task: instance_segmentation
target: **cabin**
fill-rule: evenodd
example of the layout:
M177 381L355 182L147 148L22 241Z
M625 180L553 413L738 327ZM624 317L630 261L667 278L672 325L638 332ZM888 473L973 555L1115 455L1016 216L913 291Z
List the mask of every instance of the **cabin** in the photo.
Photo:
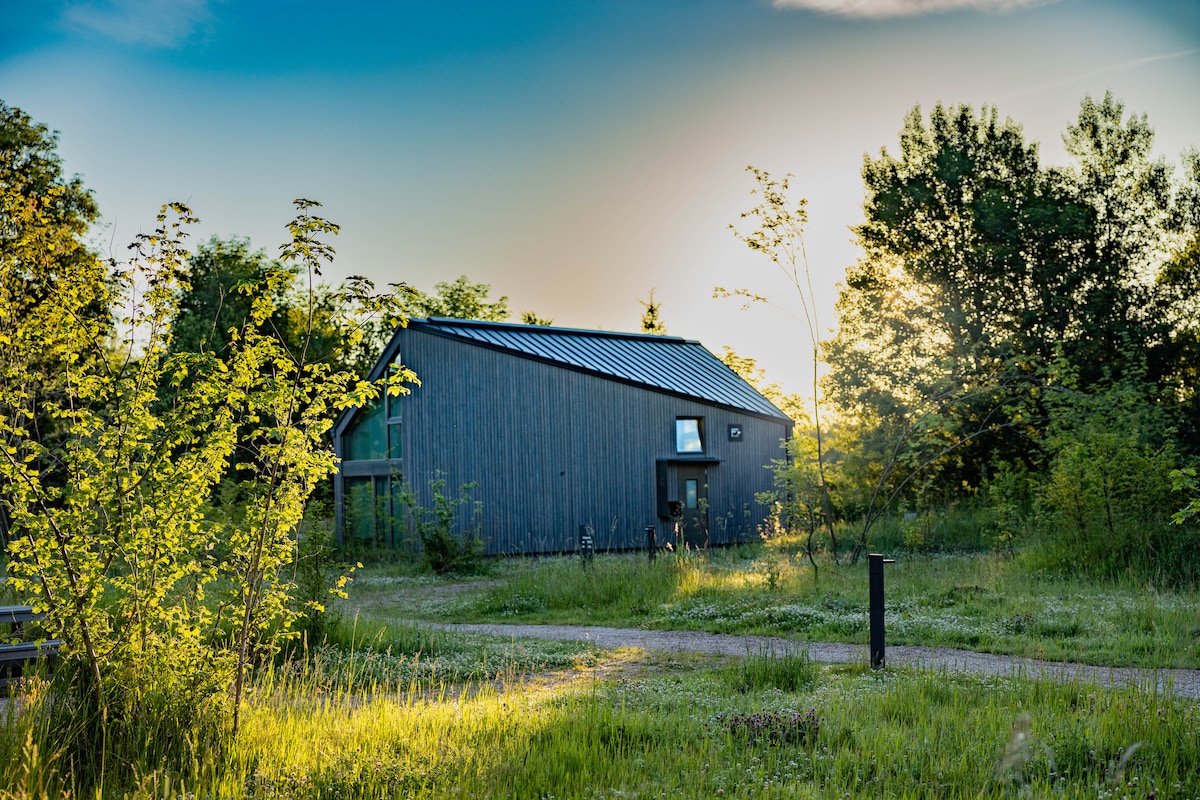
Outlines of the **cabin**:
M445 497L469 497L456 516L457 535L470 530L481 538L488 554L558 553L577 550L585 532L597 550L622 550L646 547L648 527L654 529L659 546L702 548L751 540L769 509L755 497L773 488L770 463L783 457L793 421L698 342L675 337L439 318L414 319L396 331L369 375L376 380L399 363L415 371L421 383L407 394L346 411L335 424L333 440L340 467L333 484L338 540L400 549L417 547L406 523L412 506L431 508L436 485Z

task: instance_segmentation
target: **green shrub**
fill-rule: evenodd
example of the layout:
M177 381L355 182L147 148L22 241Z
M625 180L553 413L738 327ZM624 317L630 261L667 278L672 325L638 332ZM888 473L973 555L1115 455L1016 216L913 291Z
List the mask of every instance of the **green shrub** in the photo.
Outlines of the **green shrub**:
M1022 463L1000 462L994 466L991 476L985 481L982 494L992 514L992 524L989 532L994 546L998 549L1013 553L1017 545L1026 541L1031 531L1033 516L1035 478Z
M77 794L99 795L104 783L152 773L164 764L192 764L236 735L252 671L295 634L297 529L313 485L337 468L324 438L336 410L365 402L380 389L349 371L292 350L269 321L301 272L316 276L333 252L319 237L337 229L312 213L314 202L300 200L280 264L238 287L250 300L250 313L224 351L189 352L173 347L181 294L189 288L184 228L197 220L184 205L172 204L161 211L155 232L138 236L129 263L111 263L114 310L127 309L119 340L94 330L62 346L62 364L37 376L12 361L0 365L0 470L7 538L6 582L19 599L44 611L46 633L62 641L52 689L22 706L31 719L46 721L43 755L61 760ZM80 298L92 296L81 271L65 270L46 284L42 325L5 325L0 337L23 353L45 349L44 333L77 326ZM360 281L350 290L361 311L397 312L398 298L376 304ZM27 426L34 407L56 420L56 436L41 438ZM235 499L237 507L216 508L215 501ZM314 316L296 322L311 333ZM389 392L404 390L389 378Z
M481 504L470 500L470 492L476 484L462 484L457 497L447 495L445 480L440 477L430 482L433 503L431 507L423 507L418 503L415 493L405 486L398 487L410 528L417 534L422 546L423 558L430 569L438 575L479 573L483 568L483 543L479 535L479 518L482 512ZM455 528L460 527L463 532L456 535ZM461 518L465 510L469 517Z
M1055 455L1047 478L1038 491L1040 541L1031 557L1042 566L1063 571L1080 571L1109 576L1127 575L1177 585L1194 584L1200 576L1200 564L1194 556L1200 543L1200 531L1194 523L1174 524L1173 515L1187 500L1172 482L1172 472L1178 470L1180 458L1170 444L1160 444L1135 423L1121 417L1097 414L1057 439Z
M870 550L882 552L980 552L992 549L996 546L997 513L980 498L972 499L938 508L928 508L917 511L902 511L880 517L872 526L869 540Z
M292 599L298 617L294 627L305 641L316 644L327 637L338 621L338 613L327 606L332 595L345 595L341 590L348 579L343 577L347 570L337 557L332 527L327 520L306 519L298 530L294 582L296 587Z

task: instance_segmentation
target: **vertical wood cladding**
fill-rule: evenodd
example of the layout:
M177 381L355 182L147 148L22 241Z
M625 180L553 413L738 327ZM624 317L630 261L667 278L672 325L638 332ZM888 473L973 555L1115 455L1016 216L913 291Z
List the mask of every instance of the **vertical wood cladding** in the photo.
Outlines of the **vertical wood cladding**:
M753 496L772 488L771 461L782 457L787 424L635 386L415 329L399 333L400 361L415 371L423 383L402 399L402 460L397 465L424 506L432 504L429 482L442 477L450 493L469 483L471 500L481 502L480 533L490 553L558 552L576 549L580 524L593 528L597 550L644 547L646 526L656 525L660 544L672 540L673 526L658 517L656 462L681 460L675 449L675 418L704 417L711 543L720 544L753 538L766 510ZM727 429L733 422L742 426L741 441L730 442Z

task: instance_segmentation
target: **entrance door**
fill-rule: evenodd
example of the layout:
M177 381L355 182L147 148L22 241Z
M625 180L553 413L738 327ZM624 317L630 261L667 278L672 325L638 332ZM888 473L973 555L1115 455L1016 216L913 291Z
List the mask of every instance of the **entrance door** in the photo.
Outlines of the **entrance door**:
M707 471L704 465L679 465L677 470L678 478L678 495L681 506L680 532L682 544L690 548L707 548L709 536L707 486Z

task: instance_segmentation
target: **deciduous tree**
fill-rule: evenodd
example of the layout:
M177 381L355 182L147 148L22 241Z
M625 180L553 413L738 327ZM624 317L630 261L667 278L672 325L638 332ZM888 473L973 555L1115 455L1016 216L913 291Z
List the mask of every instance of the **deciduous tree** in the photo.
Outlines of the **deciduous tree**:
M298 610L291 601L297 526L313 484L336 467L325 437L336 410L369 402L378 390L350 371L308 359L306 347L293 350L266 324L278 310L274 299L287 292L297 272L316 275L334 252L321 238L338 228L311 213L315 203L300 201L278 269L266 268L258 281L239 288L250 298L249 319L233 329L223 350L179 351L172 347L173 322L186 286L184 236L192 215L182 204L165 209L154 232L137 237L131 261L113 265L129 316L122 328L126 346L109 349L103 339L85 338L64 344L56 378L60 391L50 412L64 433L51 443L27 437L20 408L27 398L20 381L7 371L0 384L0 482L9 488L12 521L7 580L21 598L46 612L49 632L63 641L57 679L67 682L49 710L59 715L51 727L82 792L101 784L106 771L133 767L127 756L152 740L164 757L184 764L218 746L231 725L236 732L249 666L286 640ZM246 513L222 526L205 519L205 506L236 452L247 453L238 477ZM64 273L48 289L44 321L61 329L76 326L79 299L88 290L84 274ZM399 302L391 295L370 299L366 282L355 280L363 311L377 310L398 322ZM400 369L388 377L387 391L400 393L412 373ZM43 464L53 464L66 478L48 482Z
M48 411L64 394L64 367L90 357L107 343L111 328L111 287L107 267L84 242L90 225L98 219L97 205L79 177L65 177L57 149L57 135L22 111L0 102L0 394L4 423L16 441L48 441L63 430ZM0 483L0 542L7 536L11 498L9 487Z
M790 174L778 181L764 170L748 167L755 179L756 187L752 192L761 196L761 202L754 208L742 213L741 218L752 220L757 227L747 233L730 226L734 234L753 251L763 254L780 270L794 290L801 306L813 376L812 414L811 418L815 461L816 493L821 499L818 516L824 519L833 558L838 561L838 547L833 521L834 506L830 494L826 465L821 388L818 382L818 369L820 357L820 329L810 267L805 247L804 230L808 220L806 199L793 200L790 194ZM742 289L731 291L716 286L714 296L742 296L752 303L767 300Z
M865 222L855 230L865 256L849 271L838 301L839 330L825 351L831 370L824 385L843 414L881 420L906 431L927 415L936 399L936 427L920 426L931 453L957 441L953 457L933 464L944 484L977 486L989 459L1036 460L1045 410L1044 391L1071 376L1072 391L1097 391L1133 374L1157 383L1174 370L1168 298L1156 288L1155 277L1169 252L1170 170L1150 157L1152 134L1143 117L1125 117L1122 105L1109 96L1099 103L1085 98L1077 124L1070 126L1065 141L1077 164L1067 170L1040 167L1036 145L1026 142L1019 126L990 109L934 107L927 121L917 108L905 120L897 156L884 152L864 160Z
M487 299L492 287L488 284L471 281L465 274L452 282L440 282L434 285L435 294L416 293L409 301L408 314L413 317L440 317L497 322L505 321L509 315L507 295L491 302Z

